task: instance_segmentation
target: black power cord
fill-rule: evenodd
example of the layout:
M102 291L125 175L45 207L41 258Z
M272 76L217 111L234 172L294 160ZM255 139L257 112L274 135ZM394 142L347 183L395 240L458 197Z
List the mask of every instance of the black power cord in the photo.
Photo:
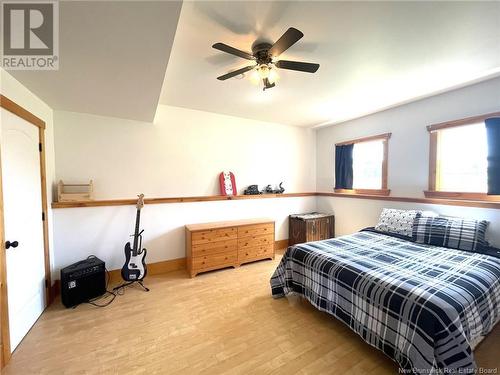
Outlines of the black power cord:
M106 285L106 290L104 294L100 296L87 301L87 303L93 305L91 306L100 307L106 307L110 305L115 299L117 295L114 291L110 291L108 288L110 279L110 275L108 270L109 269L105 268L107 278ZM110 300L109 300L103 304L99 304L95 302L105 299L108 296L112 296ZM93 256L90 256L88 259Z
M82 303L87 303L93 306L101 308L109 306L115 299L119 295L124 295L126 286L130 288L131 284L123 284L111 290L108 289L110 280L110 274L107 268L105 268L107 280L106 281L106 290L104 294L84 302ZM102 304L96 303L97 302L106 299L109 295L112 298ZM97 257L94 255L89 255L86 260L88 260ZM142 285L142 286L147 292L149 289ZM72 307L75 309L79 304Z
M110 291L108 288L110 280L110 274L107 268L105 268L107 280L106 281L105 293L102 295L81 303L87 303L93 306L98 307L106 307L110 305L115 299L116 297L119 293L115 293L114 291ZM103 304L99 304L95 302L97 302L107 298L107 296L112 296L112 298ZM85 259L88 260L94 258L98 258L94 255L90 255ZM80 305L80 304L73 306L73 310L74 309ZM82 261L78 263L85 262L83 261Z

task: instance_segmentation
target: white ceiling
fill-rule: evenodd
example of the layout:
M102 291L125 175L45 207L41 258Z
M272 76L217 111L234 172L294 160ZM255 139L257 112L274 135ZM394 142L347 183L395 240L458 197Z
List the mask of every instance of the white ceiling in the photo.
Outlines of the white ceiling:
M160 100L161 103L236 116L299 126L317 126L357 117L500 73L500 2L298 2L294 1L266 2L184 2ZM321 63L321 67L316 74L279 70L280 79L275 88L265 91L251 83L248 77L219 81L215 78L228 71L249 65L248 61L211 49L214 42L223 42L247 52L256 38L275 40L291 25L305 33L304 38L282 55L283 59Z
M173 42L182 3L178 1L158 1L154 2L134 1L60 1L60 50L59 59L60 67L58 71L11 71L9 72L54 109L97 114L152 122L156 111L167 64Z
M146 121L153 120L158 102L165 104L266 121L301 126L320 126L358 117L399 104L500 74L500 2L343 2L279 1L275 2L233 1L220 2L192 1L179 1L60 1L60 69L56 71L10 71L13 75L56 110L83 112ZM291 25L304 32L305 37L282 55L283 59L321 63L321 67L316 74L279 70L280 78L276 87L264 92L250 81L248 75L219 82L216 77L229 71L248 65L248 61L211 49L212 43L223 42L248 52L256 39L274 41Z

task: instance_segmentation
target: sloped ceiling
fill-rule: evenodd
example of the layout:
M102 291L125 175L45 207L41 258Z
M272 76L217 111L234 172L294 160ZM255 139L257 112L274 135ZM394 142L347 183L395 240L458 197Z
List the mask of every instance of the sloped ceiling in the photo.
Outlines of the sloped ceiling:
M500 2L313 2L309 1L265 2L203 2L184 2L160 101L166 104L254 119L301 126L314 126L328 124L368 114L384 108L497 75L500 71ZM316 74L279 70L280 79L275 88L265 91L250 82L249 74L225 81L215 80L218 75L249 65L249 61L214 50L210 46L216 42L223 42L248 52L256 39L275 41L291 25L306 34L300 41L281 56L284 59L321 63L321 67Z
M500 71L500 2L426 2L240 1L159 1L60 1L60 71L10 71L13 75L56 110L83 112L146 121L152 121L158 103L259 120L299 126L322 126L365 115L389 107L498 75ZM292 25L305 33L305 37L283 54L280 58L320 63L321 67L316 74L279 70L280 78L275 88L265 91L251 82L248 74L222 82L215 79L219 75L247 65L248 61L211 49L212 43L223 42L248 52L255 40L275 41Z
M167 64L173 42L182 3L178 1L60 1L60 50L59 59L60 67L58 71L9 71L12 75L36 94L54 109L79 112L146 121L152 121L156 111Z

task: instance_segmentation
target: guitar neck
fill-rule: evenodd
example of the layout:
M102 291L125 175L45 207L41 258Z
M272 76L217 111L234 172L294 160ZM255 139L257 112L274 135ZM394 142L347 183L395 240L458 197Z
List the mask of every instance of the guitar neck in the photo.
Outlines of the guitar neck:
M134 234L133 251L133 255L136 256L139 250L138 248L139 244L139 236L140 216L140 209L137 209L136 218L135 230Z

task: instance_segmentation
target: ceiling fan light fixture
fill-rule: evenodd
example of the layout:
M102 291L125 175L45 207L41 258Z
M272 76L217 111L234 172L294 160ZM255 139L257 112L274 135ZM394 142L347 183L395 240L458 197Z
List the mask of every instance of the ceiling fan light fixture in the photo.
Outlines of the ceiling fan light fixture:
M278 81L279 77L279 76L276 69L275 68L271 68L269 72L269 74L268 78L270 83L276 83Z
M259 85L260 84L262 80L259 73L258 68L255 68L251 73L249 77L251 82L255 85Z
M311 73L315 73L319 68L319 64L295 61L282 60L278 59L279 55L292 46L304 36L302 32L291 26L273 45L266 42L259 43L255 42L252 46L252 52L251 54L222 43L215 43L212 47L218 50L249 60L253 60L254 64L230 72L216 78L223 81L240 75L252 70L250 79L255 85L259 82L263 82L264 90L274 87L279 77L275 69L283 69Z
M270 69L268 65L266 64L262 64L258 67L258 71L261 79L264 79L269 78L270 74Z

